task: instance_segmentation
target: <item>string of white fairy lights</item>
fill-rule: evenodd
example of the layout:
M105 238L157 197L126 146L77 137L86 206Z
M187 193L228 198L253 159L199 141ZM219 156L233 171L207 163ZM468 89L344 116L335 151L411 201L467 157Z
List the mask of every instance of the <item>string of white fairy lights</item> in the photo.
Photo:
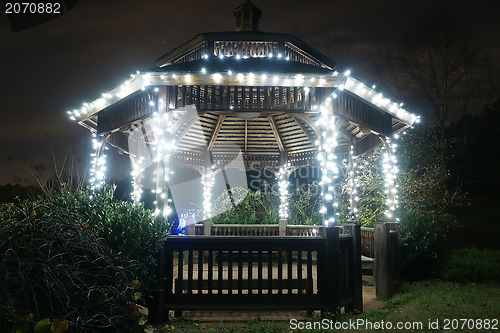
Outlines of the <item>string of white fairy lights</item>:
M232 82L236 79L240 85L275 85L304 87L304 93L308 94L311 87L337 87L321 105L313 105L314 110L320 110L321 116L317 124L321 131L321 136L316 143L318 150L318 157L323 173L321 181L324 205L320 208L326 225L335 224L338 204L335 200L334 183L339 174L339 164L335 151L339 134L331 102L341 91L346 90L364 99L410 125L419 121L419 117L405 110L402 103L396 103L375 90L375 86L369 87L356 78L351 76L349 70L343 74L333 71L328 75L295 74L295 75L263 73L234 73L229 69L224 72L209 73L203 66L198 73L170 74L158 72L135 73L118 87L89 103L84 103L81 108L66 112L73 121L84 120L106 107L139 90L145 91L151 86L162 85L191 84L195 76L199 82L200 77L216 85L224 84L226 78ZM394 212L397 206L397 194L395 178L398 171L395 156L396 145L386 138L387 151L384 155L383 162L387 200L386 216L390 220L394 219ZM155 140L152 151L156 151L155 161L159 163L168 159L175 146L174 140L165 141L166 133L164 129L171 129L168 111L160 117L156 114L153 118L155 126ZM287 201L288 191L287 168L280 168L277 176L280 190L280 218L288 218L288 206ZM93 162L91 185L96 188L103 184L105 172L105 156L96 153ZM210 189L213 184L213 173L208 173L202 180L206 191L204 216L210 216ZM349 189L352 200L359 200L357 190L359 186L356 175L359 173L355 166L350 172ZM142 192L135 178L141 172L140 167L132 170L134 191L132 195L135 202L139 201ZM167 163L163 163L162 173L164 182L168 182L170 171ZM166 188L156 188L157 198L167 198ZM279 53L276 57L271 54L267 58L279 61L289 61L289 57L284 57ZM167 216L171 210L166 204L164 209L157 208L157 212ZM250 57L236 55L235 59L244 61ZM350 214L354 220L357 216L357 207ZM97 152L100 147L98 141L94 145ZM203 59L210 60L210 56L204 54ZM226 57L221 55L217 57L222 61ZM159 98L158 103L167 103ZM155 102L150 100L153 107Z
M212 215L211 203L212 189L214 183L215 177L215 173L213 172L207 172L202 176L201 181L203 188L203 218L204 220L209 219Z
M279 189L280 202L279 211L279 215L280 219L287 219L288 217L288 184L289 186L288 177L288 171L286 166L282 166L279 170L277 177L278 181Z
M101 188L105 184L106 166L106 159L107 155L102 150L108 150L108 147L104 146L102 142L97 139L97 135L93 134L92 137L93 152L91 154L91 165L89 173L90 178L89 181L92 191Z

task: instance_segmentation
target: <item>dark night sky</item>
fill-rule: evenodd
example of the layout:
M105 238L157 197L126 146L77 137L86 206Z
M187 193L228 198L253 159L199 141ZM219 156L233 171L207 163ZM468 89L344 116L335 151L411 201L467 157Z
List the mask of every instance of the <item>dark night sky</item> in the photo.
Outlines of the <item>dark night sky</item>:
M0 184L16 182L15 176L23 178L28 177L23 168L27 163L23 160L39 161L50 155L51 147L58 156L70 149L88 156L90 133L67 118L66 110L77 108L84 102L93 100L120 83L135 71L152 68L157 58L201 32L234 30L233 10L244 0L207 1L203 0L179 1L143 0L80 0L79 4L66 14L45 24L17 33L11 31L6 15L2 15L0 23L0 50L2 86L1 92L0 153ZM351 57L338 68L350 67L353 73L370 84L368 66L369 60L382 54L389 44L398 41L407 31L426 26L431 18L445 13L461 24L463 29L470 32L477 47L488 52L495 59L500 59L500 25L497 13L493 9L497 1L480 0L470 1L357 0L353 1L341 0L253 0L262 11L261 31L291 33L319 49L325 33L339 31L353 36Z

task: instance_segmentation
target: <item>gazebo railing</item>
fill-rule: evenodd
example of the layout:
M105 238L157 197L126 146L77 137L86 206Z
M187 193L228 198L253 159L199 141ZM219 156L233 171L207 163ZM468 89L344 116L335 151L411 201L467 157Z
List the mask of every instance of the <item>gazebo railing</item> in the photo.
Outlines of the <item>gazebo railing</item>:
M238 225L223 224L219 225L211 225L211 235L214 236L279 236L279 229L278 225Z
M176 315L182 315L183 310L296 310L337 312L342 306L346 311L355 310L362 311L361 263L359 252L359 225L348 233L341 235L338 227L325 229L323 236L310 237L198 236L168 237L160 254L159 267L160 280L162 285L155 297L155 302L150 308L150 314L156 322L163 322L168 319L169 310L175 310Z
M261 225L255 224L242 225L230 224L215 224L210 226L210 235L215 236L280 236L278 224ZM323 236L324 230L324 226L312 225L286 225L286 236L301 236L306 237ZM361 254L366 257L373 258L375 257L375 245L374 228L361 227ZM194 230L194 235L200 236L205 235L204 224L200 223L195 225ZM338 231L343 234L343 229L341 226Z
M210 226L210 235L215 236L280 236L279 231L279 224L274 224L263 225L255 224L242 225L232 224L215 224ZM309 225L286 225L286 236L323 236L323 226ZM194 228L194 235L199 235L197 236L205 235L204 224L196 224Z

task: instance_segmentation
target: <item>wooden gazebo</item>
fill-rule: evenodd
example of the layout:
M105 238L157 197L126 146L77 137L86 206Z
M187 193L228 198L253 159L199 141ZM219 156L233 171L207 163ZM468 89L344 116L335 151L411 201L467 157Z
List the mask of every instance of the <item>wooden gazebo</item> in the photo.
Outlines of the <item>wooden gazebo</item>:
M356 157L384 143L387 147L388 187L393 185L390 138L410 126L417 120L415 116L348 73L338 73L334 70L336 63L294 36L287 34L262 32L257 29L261 13L249 0L234 10L236 21L236 31L215 33L202 33L159 58L154 69L132 75L130 79L80 109L68 112L71 118L90 130L96 136L95 185L104 177L99 169L105 163L100 153L104 144L110 145L122 152L130 155L136 189L135 200L140 200L140 188L145 176L145 167L156 165L155 188L158 212L169 213L169 170L173 167L192 167L200 172L207 197L204 218L210 218L210 190L214 173L224 169L237 156L242 156L241 168L266 168L273 170L282 183L283 196L279 214L282 222L286 221L286 181L291 172L302 166L317 166L322 168L325 204L322 210L326 221L333 221L335 207L332 190L328 184L335 178L339 168L346 167L352 179L351 206L354 217L356 210L356 183L355 179ZM389 217L396 202L395 191L388 190ZM143 161L149 155L149 163Z

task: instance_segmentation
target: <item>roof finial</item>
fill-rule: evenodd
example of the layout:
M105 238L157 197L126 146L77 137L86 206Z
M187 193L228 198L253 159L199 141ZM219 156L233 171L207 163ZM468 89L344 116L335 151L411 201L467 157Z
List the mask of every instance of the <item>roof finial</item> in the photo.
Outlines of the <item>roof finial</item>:
M259 20L261 17L261 10L253 4L250 0L246 0L245 2L234 10L234 15L236 18L236 31L259 31Z

